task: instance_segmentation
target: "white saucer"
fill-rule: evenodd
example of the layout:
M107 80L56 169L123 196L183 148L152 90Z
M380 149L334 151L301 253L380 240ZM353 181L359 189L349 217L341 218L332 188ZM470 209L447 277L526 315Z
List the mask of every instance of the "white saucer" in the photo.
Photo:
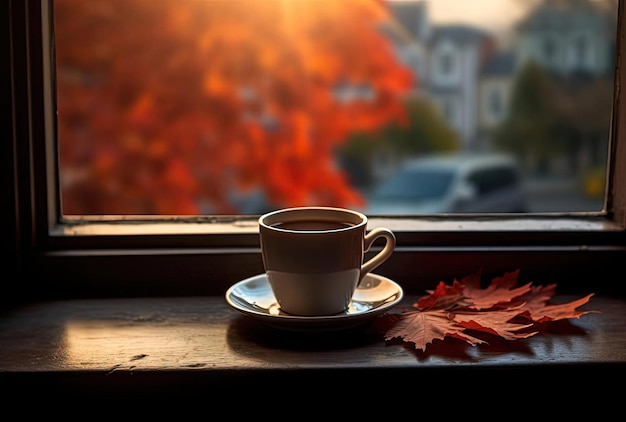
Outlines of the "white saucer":
M295 331L329 331L340 330L355 327L386 311L400 302L403 297L403 290L397 283L385 277L370 272L362 281L356 290L348 310L342 313L329 316L295 316L282 312L273 294L266 275L261 274L239 281L228 289L225 295L226 302L239 312L257 319L264 324L281 329Z

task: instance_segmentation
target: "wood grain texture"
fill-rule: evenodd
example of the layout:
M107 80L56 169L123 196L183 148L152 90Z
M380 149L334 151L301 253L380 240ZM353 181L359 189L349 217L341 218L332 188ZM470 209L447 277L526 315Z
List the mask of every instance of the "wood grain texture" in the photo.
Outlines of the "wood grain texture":
M617 392L606 377L624 373L626 366L626 300L619 298L594 296L584 308L601 312L584 315L579 319L553 323L549 330L528 339L511 342L497 341L485 346L473 347L452 339L431 344L424 354L404 345L385 341L372 323L351 330L332 333L307 334L280 331L263 325L229 307L223 297L147 298L63 301L34 304L3 312L0 316L0 384L16 394L42 395L65 394L91 399L128 397L182 399L209 392L237 393L245 384L307 386L323 383L345 389L345 382L358 385L375 379L399 389L447 381L452 385L469 383L480 390L490 386L492 395L499 392L498 383L510 384L507 391L519 384L516 379L573 380L577 383L594 383L596 391ZM418 297L406 296L403 304L410 305ZM578 297L558 296L554 300L569 301Z

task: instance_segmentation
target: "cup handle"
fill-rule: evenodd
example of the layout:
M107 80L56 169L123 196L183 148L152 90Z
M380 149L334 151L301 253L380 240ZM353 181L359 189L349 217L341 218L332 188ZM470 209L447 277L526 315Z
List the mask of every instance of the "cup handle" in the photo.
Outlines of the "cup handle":
M386 243L383 249L376 255L362 265L360 275L360 280L362 280L364 276L372 271L388 259L391 255L395 248L396 240L394 233L389 229L381 227L372 230L364 236L364 252L368 251L376 239L383 237L386 239Z

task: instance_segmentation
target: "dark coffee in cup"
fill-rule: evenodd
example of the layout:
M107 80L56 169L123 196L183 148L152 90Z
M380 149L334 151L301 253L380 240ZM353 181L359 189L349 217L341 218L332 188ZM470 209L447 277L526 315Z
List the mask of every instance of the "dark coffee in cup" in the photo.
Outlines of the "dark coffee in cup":
M317 231L338 230L353 227L355 224L347 222L317 220L296 220L292 221L279 222L271 225L272 227L280 229L296 231Z

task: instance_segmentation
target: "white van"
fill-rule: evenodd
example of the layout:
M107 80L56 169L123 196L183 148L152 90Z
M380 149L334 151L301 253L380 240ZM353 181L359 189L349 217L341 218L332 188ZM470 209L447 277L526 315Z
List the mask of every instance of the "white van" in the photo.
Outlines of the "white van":
M521 172L516 160L508 155L481 153L483 154L466 154L427 156L410 161L366 195L367 204L364 212L370 215L399 215L453 213L515 213L526 212L527 207Z

